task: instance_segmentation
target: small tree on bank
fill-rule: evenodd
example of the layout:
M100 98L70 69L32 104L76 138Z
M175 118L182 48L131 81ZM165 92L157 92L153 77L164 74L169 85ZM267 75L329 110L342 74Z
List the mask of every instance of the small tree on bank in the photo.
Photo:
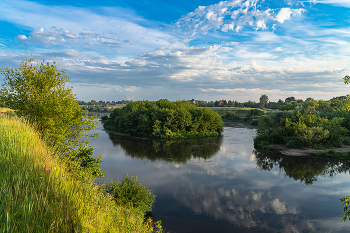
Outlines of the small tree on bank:
M49 145L55 150L55 154L59 156L72 169L84 172L84 176L89 173L93 177L102 177L102 173L99 168L100 158L96 159L91 157L93 149L88 146L90 136L94 137L98 134L90 134L89 131L96 128L96 124L92 119L87 116L87 111L83 111L78 104L76 96L73 92L66 84L69 80L64 70L59 71L55 62L51 65L45 59L40 63L34 61L34 57L22 62L19 69L10 69L6 68L0 69L0 73L5 76L0 93L0 102L16 111L16 115L26 117L36 128Z
M264 94L259 98L259 102L260 108L262 108L266 106L267 106L269 99L267 95L265 94Z

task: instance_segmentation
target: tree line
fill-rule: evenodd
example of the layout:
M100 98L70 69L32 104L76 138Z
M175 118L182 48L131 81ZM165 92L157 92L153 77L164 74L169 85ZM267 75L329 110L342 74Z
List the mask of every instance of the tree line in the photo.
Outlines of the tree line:
M86 102L81 100L78 100L78 104L80 105L87 106L96 106L105 107L109 107L117 105L125 105L133 101L130 100L125 100L111 101L107 101L99 100L101 101L91 100Z
M198 100L194 105L201 107L238 107L255 108L259 108L280 109L282 106L289 105L285 108L291 108L290 104L294 102L298 104L310 101L315 99L310 97L305 100L300 99L296 99L294 96L288 97L284 100L280 99L277 102L269 101L268 95L264 94L260 97L258 102L250 100L244 102L240 102L233 100L227 100L223 99L219 100L211 101ZM132 102L132 100L105 101L101 100L98 101L94 100L87 101L78 100L78 104L86 109L90 111L103 110L103 108L119 106L123 106L127 104Z

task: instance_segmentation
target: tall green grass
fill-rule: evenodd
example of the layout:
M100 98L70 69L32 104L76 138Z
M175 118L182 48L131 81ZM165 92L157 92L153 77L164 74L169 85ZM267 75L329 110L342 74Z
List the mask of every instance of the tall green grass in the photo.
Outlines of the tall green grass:
M66 171L65 167L52 157L50 150L31 126L25 121L11 116L0 116L0 232L153 232L150 224L144 223L144 215L139 209L117 206L109 195L103 194L102 187L89 182L76 180ZM160 223L158 223L158 232L162 231Z

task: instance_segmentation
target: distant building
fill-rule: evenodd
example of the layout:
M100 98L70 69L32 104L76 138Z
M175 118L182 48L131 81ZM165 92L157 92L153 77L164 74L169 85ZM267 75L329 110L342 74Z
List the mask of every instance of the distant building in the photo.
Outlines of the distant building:
M193 96L192 100L188 100L188 102L195 105L197 101L194 99L194 98Z

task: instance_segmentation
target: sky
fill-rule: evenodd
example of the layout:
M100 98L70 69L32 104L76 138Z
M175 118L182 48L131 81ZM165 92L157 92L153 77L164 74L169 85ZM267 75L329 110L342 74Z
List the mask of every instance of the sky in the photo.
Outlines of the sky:
M350 87L344 84L343 79L345 75L350 75L350 0L234 0L228 1L200 0L121 0L115 1L75 0L0 0L0 67L18 68L22 61L34 56L38 61L45 59L50 62L56 61L60 69L65 69L70 79L69 84L79 100L155 100L159 99L180 100L193 98L206 101L223 99L244 102L250 100L258 102L260 96L265 93L271 101L285 100L289 96L304 100L308 97L325 100L350 93ZM0 75L0 84L4 81Z

